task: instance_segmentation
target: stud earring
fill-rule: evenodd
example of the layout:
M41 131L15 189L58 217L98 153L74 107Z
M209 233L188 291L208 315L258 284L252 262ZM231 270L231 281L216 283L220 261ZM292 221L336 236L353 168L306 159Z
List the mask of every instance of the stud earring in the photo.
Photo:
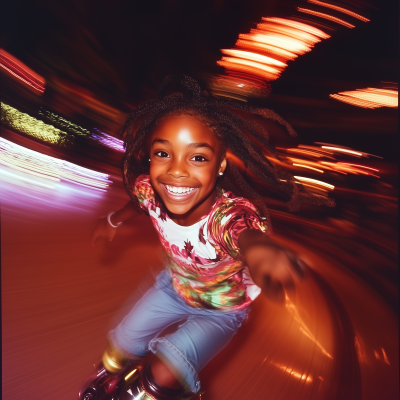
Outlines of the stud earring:
M223 174L223 172L219 172L219 175L222 176Z
M150 161L151 161L150 157L149 160Z

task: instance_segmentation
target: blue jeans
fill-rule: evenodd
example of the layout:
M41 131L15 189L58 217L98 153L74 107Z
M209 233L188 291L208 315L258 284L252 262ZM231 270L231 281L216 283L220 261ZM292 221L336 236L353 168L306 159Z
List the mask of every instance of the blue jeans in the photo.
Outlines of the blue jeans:
M157 277L156 284L142 297L115 330L111 331L109 337L118 350L125 354L131 354L139 356L146 356L150 351L157 354L182 384L193 393L197 393L200 388L198 373L211 359L225 347L236 333L248 315L248 308L240 311L227 312L191 307L180 298L173 288L169 272L165 270ZM182 322L174 333L168 334L162 337L158 336L166 327L181 321Z

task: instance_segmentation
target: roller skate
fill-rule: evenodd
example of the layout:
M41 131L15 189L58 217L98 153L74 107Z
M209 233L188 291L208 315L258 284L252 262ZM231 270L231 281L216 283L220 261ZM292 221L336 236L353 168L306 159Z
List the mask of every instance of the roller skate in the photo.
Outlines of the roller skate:
M101 362L97 365L93 374L82 385L78 395L78 400L117 400L121 389L128 384L132 384L139 376L141 366L139 361L131 360L123 356L110 342L104 354Z
M120 400L190 400L201 399L201 395L196 395L182 388L180 389L169 389L158 384L154 379L151 372L150 363L149 363L144 366L139 375L139 379L131 377L124 379L126 383L120 389L117 399Z

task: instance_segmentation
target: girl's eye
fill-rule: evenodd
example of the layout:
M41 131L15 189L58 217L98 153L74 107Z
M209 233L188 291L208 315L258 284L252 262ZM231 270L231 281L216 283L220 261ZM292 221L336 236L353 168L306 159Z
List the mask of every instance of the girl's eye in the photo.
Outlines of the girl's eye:
M194 156L191 160L193 161L200 162L208 161L207 160L205 157L197 155L198 156Z
M159 151L154 154L157 156L162 157L164 158L169 157L168 153L167 153L163 151Z

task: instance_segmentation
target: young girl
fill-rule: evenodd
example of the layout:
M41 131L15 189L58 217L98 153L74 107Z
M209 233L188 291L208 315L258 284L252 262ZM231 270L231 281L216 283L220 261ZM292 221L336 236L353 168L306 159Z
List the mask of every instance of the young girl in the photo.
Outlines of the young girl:
M292 196L289 205L293 210L301 200L321 204L327 200L309 194L295 183L290 175L274 168L262 152L275 151L268 143L268 133L254 118L246 118L251 113L284 125L290 133L294 133L291 127L272 111L257 109L243 104L215 98L200 88L196 81L187 77L169 77L164 81L157 100L147 102L139 107L129 116L122 129L125 134L126 152L123 161L123 174L125 186L131 200L124 208L97 222L92 237L93 242L100 237L112 239L123 222L144 212L149 215L169 259L167 267L158 277L155 285L146 293L125 318L109 335L109 345L95 374L83 387L79 394L79 399L90 400L110 399L112 393L119 393L119 399L156 399L160 400L189 398L200 391L199 372L213 357L227 345L245 320L252 303L261 292L278 300L283 300L285 291L293 287L297 277L304 274L304 265L292 252L277 245L269 238L270 224L268 212L263 201L232 160L236 156L254 176L282 190ZM158 336L164 329L177 322L182 322L174 333ZM142 360L150 352L156 354L151 362L142 366ZM140 371L139 378L134 380L132 371ZM120 389L123 382L126 389Z

